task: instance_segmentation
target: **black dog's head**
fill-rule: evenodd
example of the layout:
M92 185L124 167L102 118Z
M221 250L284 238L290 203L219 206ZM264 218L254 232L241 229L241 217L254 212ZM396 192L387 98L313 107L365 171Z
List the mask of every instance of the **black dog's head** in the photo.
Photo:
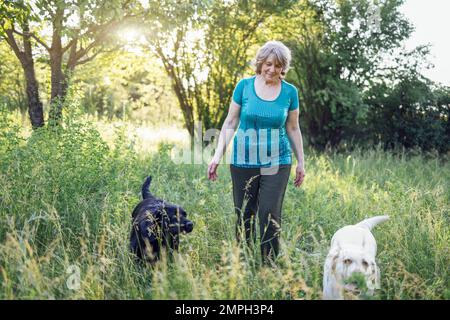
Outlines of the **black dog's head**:
M181 207L176 205L165 203L162 214L163 224L163 229L166 230L173 236L179 235L181 233L190 233L193 229L193 223L187 219L187 214L185 210Z
M155 197L150 193L149 188L151 177L148 177L142 187L142 193L144 200L139 203L134 210L132 215L133 219L133 226L130 237L130 249L140 258L153 262L159 259L161 246L168 247L173 250L178 250L179 238L179 234L184 233L190 233L193 229L193 223L187 219L187 212L180 206L169 203Z

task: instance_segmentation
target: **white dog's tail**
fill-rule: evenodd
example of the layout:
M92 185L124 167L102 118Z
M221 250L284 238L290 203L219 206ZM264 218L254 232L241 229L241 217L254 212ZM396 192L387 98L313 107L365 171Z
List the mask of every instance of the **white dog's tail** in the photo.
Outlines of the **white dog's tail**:
M371 230L377 225L390 219L388 215L383 215L385 216L377 216L370 218L364 220L357 224L356 225L356 226L366 228L370 230Z

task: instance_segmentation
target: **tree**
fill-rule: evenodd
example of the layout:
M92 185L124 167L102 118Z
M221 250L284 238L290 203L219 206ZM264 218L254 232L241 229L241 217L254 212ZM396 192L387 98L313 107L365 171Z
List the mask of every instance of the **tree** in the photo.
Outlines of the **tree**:
M72 0L68 1L56 0L40 0L30 1L18 0L14 1L0 0L0 36L5 39L21 63L26 77L30 117L33 128L44 125L42 106L39 97L39 92L34 70L34 61L33 46L38 44L42 50L38 53L47 57L51 72L51 91L49 120L58 124L62 119L62 109L64 101L67 95L70 79L76 67L92 60L101 52L117 49L119 44L111 48L107 40L121 26L137 16L136 12L142 9L139 1ZM46 27L52 31L50 36L45 35ZM17 38L21 38L23 43L19 43Z
M285 12L285 22L281 27L272 21L268 26L279 38L284 40L293 51L293 73L288 74L289 79L299 87L300 97L302 107L300 118L306 130L306 137L312 146L322 149L328 145L333 147L338 145L342 140L357 135L366 124L368 105L364 102L363 93L380 79L380 73L383 69L383 59L392 53L412 32L412 27L398 10L404 0L383 0L379 1L363 0L301 0L295 7Z
M419 148L425 151L436 150L443 154L450 150L450 87L435 84L421 75L413 64L409 65L404 65L402 70L397 70L395 75L396 79L392 87L383 82L372 87L367 93L366 101L370 106L368 115L370 124L367 129L367 137L377 144L382 143L386 149L392 149L400 146L406 148Z
M39 97L39 90L34 68L34 63L32 43L30 32L29 17L31 13L30 8L22 2L8 1L2 1L0 4L0 36L4 38L13 51L20 62L23 69L26 81L26 90L28 102L30 119L33 129L44 125L44 120L42 103ZM21 29L20 35L22 39L22 43L18 42L15 37L15 31L17 27Z
M147 36L151 49L161 60L167 73L172 80L172 85L182 111L186 127L190 135L194 137L194 121L201 121L204 128L219 128L226 116L231 96L235 85L249 67L249 52L255 41L258 29L265 20L272 15L277 14L291 6L296 1L282 0L271 1L263 0L232 1L214 0L209 1L193 0L187 1L166 0L152 2L152 15L156 18L148 24Z

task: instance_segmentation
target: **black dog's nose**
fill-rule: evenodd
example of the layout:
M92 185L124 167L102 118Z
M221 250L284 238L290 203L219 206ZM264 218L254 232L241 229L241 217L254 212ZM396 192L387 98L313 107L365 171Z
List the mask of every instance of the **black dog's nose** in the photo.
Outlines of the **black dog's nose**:
M185 231L188 233L192 231L193 229L193 222L189 221L187 223L186 221L185 227Z

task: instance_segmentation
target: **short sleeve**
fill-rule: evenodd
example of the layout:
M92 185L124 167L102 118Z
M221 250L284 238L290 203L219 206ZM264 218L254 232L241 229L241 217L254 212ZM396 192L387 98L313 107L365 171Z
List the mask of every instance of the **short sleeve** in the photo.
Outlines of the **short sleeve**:
M289 108L289 111L291 111L295 110L299 108L299 103L298 92L297 88L293 87L292 86L293 90L291 90L291 97L290 101L291 101Z
M234 102L241 106L242 104L242 98L245 84L243 79L239 81L234 90L232 100L233 98Z

